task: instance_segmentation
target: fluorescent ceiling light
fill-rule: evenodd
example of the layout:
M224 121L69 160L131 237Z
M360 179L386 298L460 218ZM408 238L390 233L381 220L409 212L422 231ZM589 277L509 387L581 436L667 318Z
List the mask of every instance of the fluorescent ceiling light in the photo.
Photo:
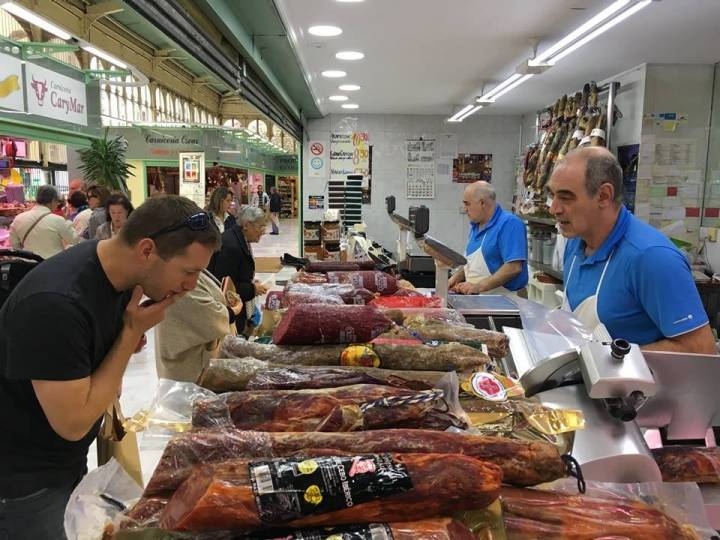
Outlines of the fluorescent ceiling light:
M331 101L339 102L346 101L349 99L347 96L341 95L332 95L334 96L330 96L329 99Z
M526 74L496 94L491 98L493 102L505 94L509 92L534 76L534 74Z
M82 48L89 53L100 58L101 58L122 69L126 69L128 67L125 63L103 51L92 46L84 46L83 44Z
M337 88L342 91L357 91L361 89L362 88L358 85L352 84L344 84L346 85L341 85Z
M476 112L483 108L482 104L474 107L469 111L459 118L460 123L461 122Z
M347 76L346 72L339 70L326 70L321 73L322 77L333 78L341 78Z
M460 117L464 116L467 113L472 109L475 107L471 104L464 107L448 119L449 122L456 122L460 121Z
M6 2L8 3L1 4L0 7L6 11L33 24L54 35L64 40L68 40L72 38L72 35L54 24L19 5L13 2Z
M563 58L589 42L639 11L651 3L653 0L642 0L627 10L598 28L583 38L569 46L558 54L549 59L547 63L553 65Z
M365 1L363 0L336 0L337 2L344 3L357 3Z
M523 76L521 74L515 73L509 77L504 81L496 86L490 91L484 94L475 101L479 102L490 102L494 101L494 96L507 87L515 82Z
M343 32L341 28L335 26L327 25L316 25L318 26L313 26L308 29L309 33L315 36L322 37L334 37L339 35Z
M344 104L343 103L342 108L347 109L358 109L359 107L359 105L350 103L351 104Z
M340 60L352 61L361 60L366 56L362 52L356 51L341 51L336 54L335 57Z

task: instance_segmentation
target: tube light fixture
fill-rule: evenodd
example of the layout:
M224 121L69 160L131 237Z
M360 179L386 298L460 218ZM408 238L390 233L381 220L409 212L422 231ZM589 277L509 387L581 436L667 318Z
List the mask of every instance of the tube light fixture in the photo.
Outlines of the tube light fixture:
M446 121L451 122L461 122L465 119L473 114L479 110L484 107L481 105L475 105L471 104L464 107L453 115Z
M497 93L491 98L493 102L495 101L503 95L509 92L534 76L534 74L527 74L522 76L511 84L503 89Z
M127 64L103 51L93 46L83 45L81 47L86 51L91 54L98 57L103 59L118 67L122 69L127 69Z
M515 82L523 76L517 72L509 77L504 81L496 86L490 91L484 94L475 101L483 103L490 103L494 101L496 95L501 91Z
M23 19L64 40L68 40L72 38L72 35L44 18L39 16L25 8L14 2L8 2L0 4L0 7L11 14Z
M653 0L617 0L608 7L590 19L575 30L535 57L527 62L531 66L546 65L553 65L561 59L621 22L648 5Z

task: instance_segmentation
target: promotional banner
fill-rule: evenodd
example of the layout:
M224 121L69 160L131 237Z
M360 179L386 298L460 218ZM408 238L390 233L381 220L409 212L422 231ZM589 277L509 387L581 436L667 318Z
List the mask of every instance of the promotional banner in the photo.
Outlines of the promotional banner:
M453 182L460 183L470 183L481 180L491 182L492 174L492 154L458 154L457 158L453 160Z
M308 164L309 176L314 177L325 177L326 161L326 147L325 143L318 141L311 141L309 147L309 153L308 151L309 160Z
M311 210L325 209L324 199L325 199L324 195L309 195L308 202L308 208Z
M87 94L86 87L83 81L76 80L39 66L27 63L25 67L25 83L28 90L28 113L81 125L87 126Z
M192 200L201 208L205 207L205 152L188 152L179 154L180 177L179 194Z
M351 132L347 133L331 133L330 156L330 178L344 178L349 175L358 175L369 176L369 139L368 132Z
M24 111L24 89L22 75L22 62L18 59L12 56L0 54L0 107L18 111Z

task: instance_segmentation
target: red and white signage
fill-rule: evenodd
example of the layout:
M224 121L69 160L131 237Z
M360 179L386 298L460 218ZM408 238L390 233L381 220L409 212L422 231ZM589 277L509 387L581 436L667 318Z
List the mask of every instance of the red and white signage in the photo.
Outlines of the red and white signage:
M310 147L311 153L316 156L320 156L322 155L324 151L324 147L322 143L318 142L313 142Z
M48 69L32 64L25 64L25 86L27 90L27 100L28 106L27 111L32 114L76 124L87 125L87 91L84 82L57 73Z

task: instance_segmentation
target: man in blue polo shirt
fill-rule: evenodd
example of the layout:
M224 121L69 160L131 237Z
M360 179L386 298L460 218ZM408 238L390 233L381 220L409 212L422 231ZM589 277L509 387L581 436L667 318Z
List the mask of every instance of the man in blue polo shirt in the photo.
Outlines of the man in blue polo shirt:
M525 295L525 287L528 281L527 256L527 237L524 223L515 215L502 209L496 201L496 194L489 182L479 181L468 186L464 191L463 203L471 223L466 253L467 264L450 279L449 286L453 292L463 294L516 294Z
M565 309L573 312L599 339L622 338L640 345L646 350L674 351L711 354L715 352L714 339L686 258L662 233L634 217L622 204L622 171L615 157L605 148L586 148L572 152L555 170L547 187L553 199L550 210L558 222L561 233L569 240L564 254Z

